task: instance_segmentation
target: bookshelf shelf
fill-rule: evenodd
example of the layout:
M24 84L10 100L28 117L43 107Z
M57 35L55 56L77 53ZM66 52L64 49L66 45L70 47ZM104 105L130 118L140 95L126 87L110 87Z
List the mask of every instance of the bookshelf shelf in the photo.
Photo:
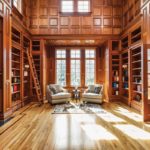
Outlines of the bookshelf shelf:
M28 101L26 102L30 101L31 93L29 91L31 87L30 81L31 81L30 75L30 71L29 64L27 56L27 49L30 53L29 49L30 51L30 47L31 43L29 39L30 38L28 38L25 36L23 36L23 43L22 41L23 45L22 43L23 47L23 88L24 86L23 93L23 101Z
M33 60L35 65L35 69L38 77L39 83L41 83L41 58L40 53L38 55L37 53L35 54L34 52L40 52L40 44L41 44L40 41L36 40L35 40L33 41L32 42L32 50L33 54L32 52L33 56ZM36 92L32 81L32 96L34 97L36 94Z
M12 61L11 59L12 65L12 85L11 83L12 89L12 103L14 103L19 100L20 102L21 100L21 47L19 46L21 43L21 36L20 32L16 29L12 27L12 43L13 41L12 48Z
M12 92L12 94L16 94L21 92L19 91L14 91L16 92Z
M139 107L139 104L137 107L137 103L141 103L142 101L143 94L142 83L143 78L142 75L142 47L141 45L137 45L137 46L131 49L131 62L132 60L131 67L131 77L132 75L131 82L131 106L140 111L143 109ZM134 31L134 34L137 34L140 29L139 27L138 29Z
M40 51L40 41L35 41L37 40L33 41L32 42L32 51Z
M121 45L123 50L128 49L128 35L124 37L123 37L121 41Z
M128 72L129 66L129 60L128 62L129 55L127 50L123 50L125 51L122 51L121 57L122 63L121 61L122 65L121 72L122 75L120 76L122 76L121 81L121 94L122 98L126 98L123 100L127 101L125 102L128 103L129 93L129 76L128 78L129 74L129 70Z
M120 92L120 54L119 56L120 48L120 41L118 40L112 40L111 43L111 53L112 51L111 56L111 71L112 73L111 82L112 80L111 85L112 89L111 93L112 99L119 98Z

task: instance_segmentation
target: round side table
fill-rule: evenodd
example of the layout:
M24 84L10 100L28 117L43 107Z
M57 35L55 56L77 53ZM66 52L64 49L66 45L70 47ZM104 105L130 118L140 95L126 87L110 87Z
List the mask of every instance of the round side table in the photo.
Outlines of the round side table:
M73 99L76 100L76 103L79 99L80 101L80 90L75 89L74 91L73 89Z

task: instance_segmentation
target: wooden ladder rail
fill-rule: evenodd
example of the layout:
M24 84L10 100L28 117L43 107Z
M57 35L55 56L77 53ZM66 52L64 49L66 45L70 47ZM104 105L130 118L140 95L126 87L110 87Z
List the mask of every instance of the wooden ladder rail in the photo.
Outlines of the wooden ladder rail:
M36 89L36 93L38 100L40 106L42 103L42 95L40 85L37 74L35 66L33 59L33 57L29 54L28 49L26 52L27 54L29 65L32 77L34 83L35 91Z

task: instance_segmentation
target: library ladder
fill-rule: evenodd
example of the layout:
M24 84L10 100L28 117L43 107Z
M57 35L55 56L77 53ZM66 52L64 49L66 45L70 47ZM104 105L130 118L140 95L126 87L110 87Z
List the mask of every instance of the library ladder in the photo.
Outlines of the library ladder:
M27 55L30 69L33 81L36 92L36 93L38 100L40 106L42 103L42 94L40 85L38 77L35 66L34 61L32 55L29 54L28 50L26 51L27 53Z

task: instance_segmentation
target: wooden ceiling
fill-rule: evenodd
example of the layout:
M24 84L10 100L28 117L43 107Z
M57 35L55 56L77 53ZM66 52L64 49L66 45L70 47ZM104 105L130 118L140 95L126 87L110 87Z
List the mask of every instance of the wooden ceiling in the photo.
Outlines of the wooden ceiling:
M105 42L105 40L47 40L46 43L47 45L52 46L99 46Z

